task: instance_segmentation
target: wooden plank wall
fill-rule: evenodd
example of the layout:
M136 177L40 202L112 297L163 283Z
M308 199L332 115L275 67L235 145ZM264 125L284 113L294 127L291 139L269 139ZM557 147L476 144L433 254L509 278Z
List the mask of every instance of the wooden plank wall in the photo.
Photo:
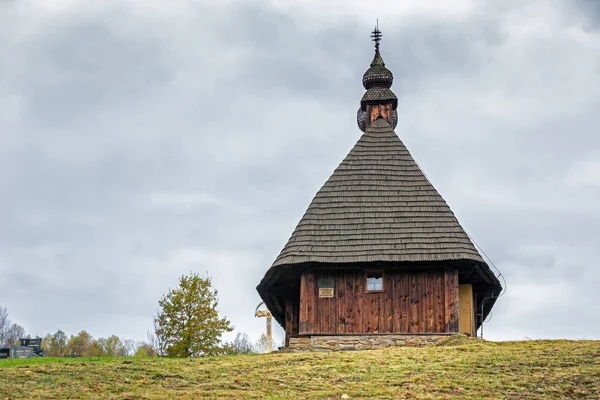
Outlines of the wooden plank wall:
M445 285L444 289L445 297L445 332L458 332L459 328L458 315L459 317L459 298L458 277L458 273L457 269L447 268L444 271L444 281Z
M300 303L296 311L299 315L297 326L299 335L313 334L392 333L445 333L458 332L458 294L458 271L452 267L439 271L428 271L408 272L388 271L384 272L384 291L373 293L365 292L365 271L355 270L339 270L324 272L307 271L301 275L300 294ZM334 298L319 298L317 285L320 278L335 280ZM290 322L290 334L294 334L294 324ZM286 306L286 334L288 322Z
M298 299L290 297L287 297L285 305L285 336L286 346L289 346L289 337L298 337L299 333L299 312Z

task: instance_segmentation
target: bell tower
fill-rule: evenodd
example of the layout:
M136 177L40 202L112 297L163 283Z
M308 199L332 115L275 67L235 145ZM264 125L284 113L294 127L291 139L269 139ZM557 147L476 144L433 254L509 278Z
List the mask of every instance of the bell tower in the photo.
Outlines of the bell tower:
M363 85L366 91L361 100L361 105L357 114L357 120L359 128L364 132L371 125L380 117L386 120L393 129L397 124L397 110L398 101L396 95L392 92L391 88L393 81L393 75L391 71L385 67L385 63L380 53L379 48L382 34L377 25L371 34L371 38L375 45L375 54L369 68L363 76Z

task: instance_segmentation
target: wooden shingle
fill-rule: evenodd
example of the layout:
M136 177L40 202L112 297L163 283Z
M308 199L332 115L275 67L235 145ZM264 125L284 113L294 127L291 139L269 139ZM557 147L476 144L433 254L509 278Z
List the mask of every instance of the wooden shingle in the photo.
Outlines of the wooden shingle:
M384 118L379 118L365 132L350 152L316 195L285 246L275 261L273 267L289 264L316 262L321 263L349 263L382 261L411 262L461 260L484 261L447 204L421 171L405 146Z

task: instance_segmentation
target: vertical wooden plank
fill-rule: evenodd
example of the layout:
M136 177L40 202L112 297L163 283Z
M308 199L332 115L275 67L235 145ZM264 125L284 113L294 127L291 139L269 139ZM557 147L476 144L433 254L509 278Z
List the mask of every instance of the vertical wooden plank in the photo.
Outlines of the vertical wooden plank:
M321 303L323 310L323 321L321 333L325 333L329 334L333 333L333 328L334 322L333 320L335 316L335 311L332 315L332 308L333 298L321 298ZM322 276L325 279L332 279L333 275L329 272L324 272Z
M320 328L319 333L329 333L329 316L330 312L329 305L329 298L318 298L318 302L320 309ZM319 276L321 278L328 279L329 277L327 273L322 272ZM318 287L317 290L318 293Z
M329 278L333 280L335 286L334 291L334 295L329 301L329 332L334 334L337 333L338 322L337 321L337 294L338 287L337 283L339 272L337 269L329 274Z
M444 268L444 332L450 332L449 326L450 328L451 306L450 308L451 296L451 292L450 294L451 289L450 274L451 268Z
M453 299L454 301L454 305L453 312L455 317L452 326L453 332L459 332L459 324L460 320L459 315L460 317L459 304L459 289L458 270L454 268L452 276L453 280L454 295Z
M428 332L428 317L429 299L430 299L428 287L428 275L429 275L427 271L424 271L421 273L422 277L421 281L422 283L422 305L421 309L422 315L422 327L421 325L422 332Z
M436 271L434 281L434 302L435 328L435 332L440 333L445 332L444 311L444 290L443 279L444 277L443 272Z
M291 299L287 298L285 302L285 324L284 328L285 332L285 346L289 346L289 340L291 335L292 329L292 312Z
M299 334L299 306L298 299L294 296L292 303L292 333L291 337L297 337Z
M365 292L363 286L363 305L362 309L363 313L363 333L372 333L372 294Z
M394 329L394 306L394 288L393 275L390 273L386 273L384 282L385 290L384 324L384 332L389 333L393 333Z
M410 320L409 333L419 333L419 306L420 300L418 284L418 274L414 272L410 274L410 307L409 316Z
M347 286L347 295L348 299L347 306L347 321L346 328L348 333L358 333L358 319L357 321L358 314L357 290L356 281L356 274L354 270L348 271L347 280L347 285L349 281L352 287L351 291Z
M424 305L423 309L424 319L424 323L423 332L429 332L428 328L429 324L429 320L428 320L430 312L431 292L429 282L430 271L423 271L424 280L423 278L424 286L424 295L423 299Z
M426 273L419 271L418 274L418 280L417 278L419 293L419 304L418 308L419 312L419 332L421 333L426 332L426 282L425 283Z
M318 295L318 281L322 276L322 272L315 272L315 299L316 305L315 328L315 333L322 333L322 330L324 322L324 316L323 311L324 307L323 300Z
M359 291L358 290L358 283L356 280L356 271L352 271L352 315L351 324L347 326L350 328L349 333L360 333L360 327L361 323L360 318L361 318L360 313L360 305L357 301L361 298L358 295Z
M327 311L327 323L328 321L327 333L334 333L337 328L337 324L335 320L335 303L336 305L335 296L335 288L333 292L333 297L327 299L327 305L330 307ZM335 279L335 272L327 273L327 279Z
M345 303L345 333L355 333L355 320L354 285L354 272L351 270L346 270L346 280Z
M453 325L454 332L459 332L460 313L459 306L459 289L458 270L454 269L452 274L453 278L454 298L454 313L455 317Z
M445 286L444 290L445 294L445 332L450 333L454 333L458 332L458 271L454 268L447 267L444 271L444 276Z
M314 271L308 271L306 280L307 284L306 294L307 298L307 333L313 333L317 332L318 311L317 307L316 298L316 288L315 275Z
M365 317L364 319L365 311L365 287L364 276L362 271L358 271L354 276L355 292L355 299L354 297L356 312L356 328L355 333L366 333L365 324Z
M342 269L337 271L336 288L336 294L337 298L336 305L336 318L337 324L336 333L345 333L345 297L346 287L346 270Z
M387 317L385 312L386 304L386 296L387 286L385 278L382 286L385 291L379 295L379 307L378 314L379 312L378 331L380 333L386 333L386 319Z
M402 310L401 333L410 333L410 313L411 297L410 274L406 273L401 273L401 284L403 296L401 306L402 306Z
M393 306L393 333L402 333L401 327L402 315L402 298L401 277L401 273L395 272L391 274L393 278L393 294L392 298Z
M427 332L431 333L435 332L435 311L434 313L435 305L435 288L434 290L435 282L434 284L435 274L431 271L427 273Z
M373 293L371 296L371 332L376 333L380 333L380 310L382 293Z
M307 281L307 272L302 272L300 279L300 287L299 310L299 330L300 334L304 334L308 332L308 306Z
M419 271L418 276L417 283L418 281L419 301L418 309L419 315L419 332L422 333L426 332L426 323L427 301L426 278L426 272Z

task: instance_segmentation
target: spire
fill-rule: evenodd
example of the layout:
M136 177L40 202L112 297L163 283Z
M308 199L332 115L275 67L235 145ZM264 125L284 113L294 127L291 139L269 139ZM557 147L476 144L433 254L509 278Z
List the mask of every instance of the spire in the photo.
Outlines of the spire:
M379 31L378 26L378 18L376 24L376 25L374 30L372 31L371 36L372 41L375 42L375 47L377 53L379 49L379 43L381 39L382 35L381 31Z
M360 129L364 132L366 128L372 121L367 116L367 107L372 106L389 105L391 109L387 118L389 123L395 128L397 121L397 97L390 89L393 82L393 75L391 71L385 67L385 63L381 55L379 50L382 33L379 29L377 20L377 24L371 34L371 39L375 44L375 54L369 68L363 76L362 82L366 92L361 100L361 106L358 111L357 116L357 121Z
M393 74L385 67L385 63L381 55L379 50L382 33L378 27L378 20L375 28L371 33L371 39L375 44L375 54L373 60L370 65L370 67L363 76L363 85L367 90L376 86L390 88L393 82Z

